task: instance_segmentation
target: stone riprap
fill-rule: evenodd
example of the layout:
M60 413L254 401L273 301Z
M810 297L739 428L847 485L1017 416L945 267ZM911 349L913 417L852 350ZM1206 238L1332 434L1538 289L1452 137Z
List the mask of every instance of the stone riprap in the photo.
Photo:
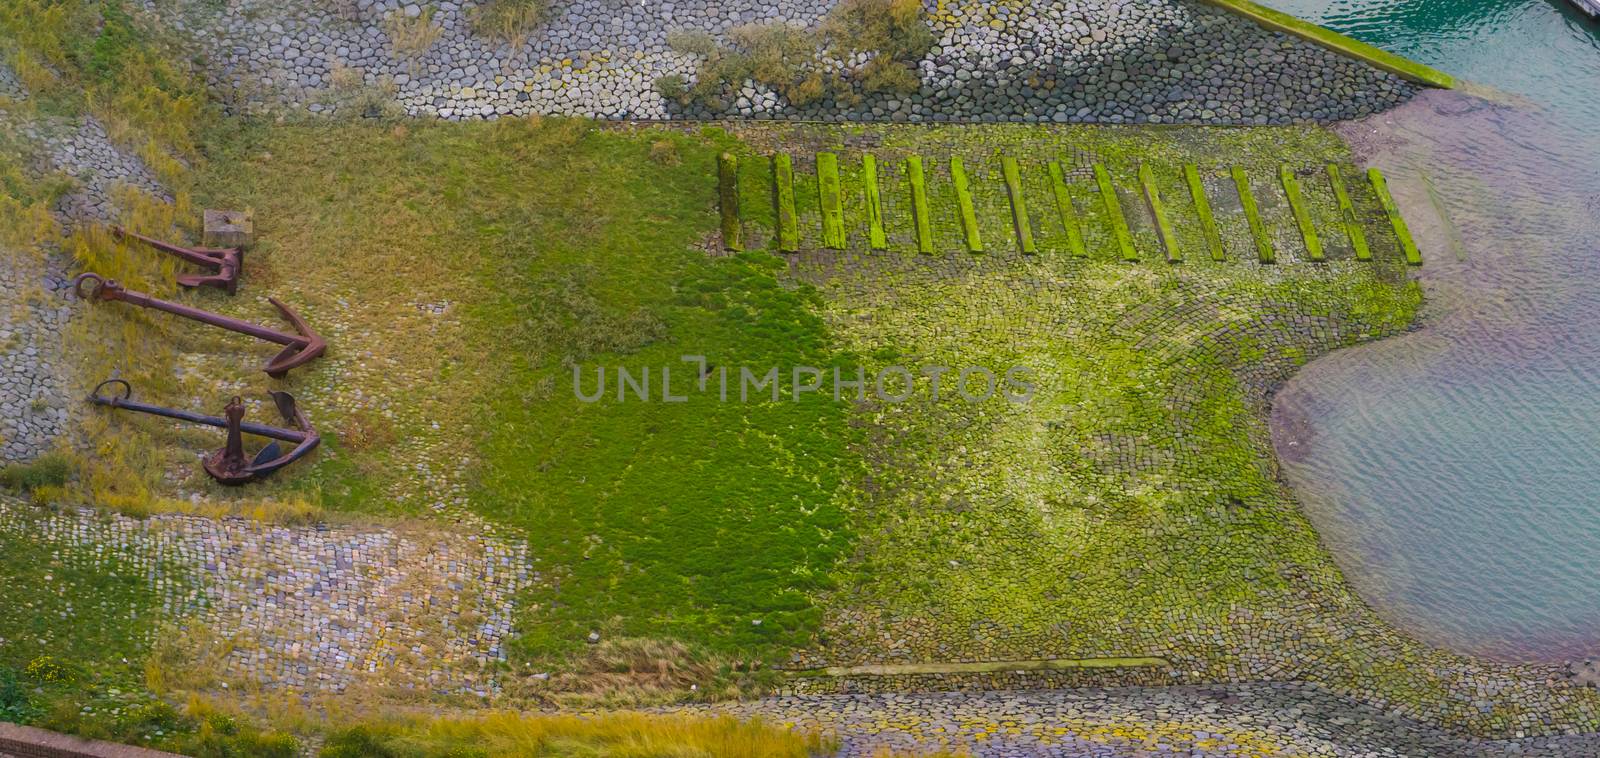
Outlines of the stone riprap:
M84 546L144 565L178 631L200 640L202 632L228 641L229 653L216 664L219 681L292 688L303 695L345 693L366 685L400 687L443 694L493 695L493 683L483 667L504 659L504 644L510 633L512 597L529 579L526 545L435 528L402 530L372 526L278 526L240 518L214 519L183 515L157 515L142 520L84 510L52 512L0 497L0 529L13 530L43 545Z
M655 89L656 79L670 74L693 79L699 58L667 45L669 31L699 30L722 42L739 25L768 22L814 26L834 3L686 1L627 3L598 0L556 0L552 18L516 50L472 33L472 3L419 4L396 0L180 2L145 1L145 7L191 35L209 54L211 82L245 105L322 113L350 100L348 90L360 85L388 92L407 114L457 119L549 114L635 119L734 117L854 121L1006 121L1128 123L1259 124L1340 120L1378 112L1406 100L1414 88L1399 78L1194 0L1046 0L1039 2L928 2L926 9L937 43L920 64L921 88L916 93L874 95L853 106L825 101L798 108L764 87L747 83L718 110L666 101ZM439 37L415 57L395 51L389 31L395 18L431 23Z
M116 195L119 186L131 187L170 202L171 196L141 159L113 142L100 122L88 115L74 125L44 121L24 126L22 132L45 146L51 167L77 180L77 186L62 198L57 208L58 214L64 221L109 221L114 219L118 210Z
M720 704L698 709L750 717L836 736L844 757L881 755L885 752L948 748L976 756L1329 756L1461 758L1496 755L1548 756L1552 758L1600 754L1600 738L1591 735L1498 741L1471 740L1301 683L1265 683L1227 686L1093 689L1062 691L812 696L783 696L748 702Z
M0 251L0 291L17 294L10 307L0 311L0 464L26 462L51 449L68 420L70 407L61 352L62 332L72 312L66 262L48 251L8 248ZM59 172L74 179L76 185L55 204L54 215L64 229L83 221L105 222L114 219L120 208L118 193L128 187L170 201L170 195L140 158L114 143L100 122L91 116L76 121L0 109L0 128L17 140L13 144L32 153L27 165L36 170ZM0 96L15 100L27 99L26 90L10 70L0 66Z
M61 333L72 311L58 290L62 281L42 253L32 254L22 249L0 249L0 292L8 293L8 305L0 309L0 465L27 462L50 450L68 419L67 394L62 380Z

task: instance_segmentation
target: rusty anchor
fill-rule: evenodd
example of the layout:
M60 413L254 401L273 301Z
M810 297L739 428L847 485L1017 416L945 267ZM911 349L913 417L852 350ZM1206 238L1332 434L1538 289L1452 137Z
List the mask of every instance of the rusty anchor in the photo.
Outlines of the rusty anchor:
M236 293L238 278L243 268L243 251L239 248L183 247L135 233L118 226L112 226L111 233L120 240L136 240L156 249L202 267L210 269L215 273L205 275L179 274L176 279L179 284L185 287L213 286L223 289L231 295Z
M227 429L226 445L205 458L202 463L204 470L220 484L238 485L261 479L307 455L320 444L320 436L298 408L292 394L280 391L269 392L283 420L296 428L284 428L243 421L245 406L237 395L232 398L221 417L162 407L133 400L131 386L126 380L110 379L98 384L87 399L94 404ZM247 461L245 456L242 437L245 433L274 439ZM120 385L121 394L101 395L102 390L110 385ZM295 445L289 452L283 453L277 441L289 442Z
M94 301L123 301L137 306L159 310L285 346L286 347L262 368L272 378L282 378L292 369L300 366L322 355L326 349L326 343L298 314L274 298L267 298L295 330L294 334L274 330L245 321L155 298L143 293L128 290L114 280L108 280L94 273L82 273L73 280L74 293L82 299ZM92 288L86 293L83 287L84 283L91 283Z

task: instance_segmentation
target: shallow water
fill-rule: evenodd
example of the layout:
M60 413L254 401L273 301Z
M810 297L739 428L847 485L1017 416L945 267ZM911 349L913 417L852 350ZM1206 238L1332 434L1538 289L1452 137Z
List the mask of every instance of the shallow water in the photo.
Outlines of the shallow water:
M1392 174L1401 206L1419 233L1428 262L1419 273L1428 299L1422 331L1315 360L1274 401L1274 435L1288 477L1352 581L1386 618L1423 639L1465 652L1512 660L1559 660L1600 652L1600 30L1558 0L1381 2L1340 0L1271 0L1272 5L1510 94L1492 104L1459 94L1434 92L1380 118L1340 128L1360 157Z

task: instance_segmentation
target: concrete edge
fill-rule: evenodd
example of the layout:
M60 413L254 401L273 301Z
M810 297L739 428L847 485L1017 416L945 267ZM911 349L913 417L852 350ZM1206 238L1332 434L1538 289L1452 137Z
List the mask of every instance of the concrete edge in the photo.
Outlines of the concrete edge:
M1363 62L1417 84L1444 89L1454 89L1458 85L1454 77L1438 70L1282 12L1247 0L1202 0L1208 4L1245 17L1266 28L1288 34L1313 43L1337 53Z
M1165 659L1157 656L1134 657L1067 659L1049 659L956 663L888 664L849 666L833 666L823 668L789 671L790 676L807 677L894 676L900 675L984 673L1116 668L1163 667L1172 665Z
M15 756L19 758L182 758L175 754L130 745L79 738L46 730L4 722L0 722L0 754Z

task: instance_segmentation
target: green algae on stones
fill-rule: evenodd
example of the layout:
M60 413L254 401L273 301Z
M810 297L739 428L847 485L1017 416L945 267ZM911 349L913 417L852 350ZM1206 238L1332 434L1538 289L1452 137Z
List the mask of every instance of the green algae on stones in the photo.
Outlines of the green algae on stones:
M1302 237L1308 257L1311 261L1320 262L1326 260L1320 239L1315 229L1304 197L1293 169L1285 164L1279 167L1280 181L1290 206L1294 219Z
M828 152L820 152L815 155L823 240L823 247L840 250L845 248L846 241L837 156Z
M1219 229L1196 164L1187 162L1183 168L1185 178L1211 258L1215 261L1226 261L1226 254Z
M719 207L724 248L731 251L739 251L743 250L739 217L738 189L737 173L738 169L737 158L731 154L725 152L720 155L718 160L719 178Z
M864 199L869 229L869 245L872 250L885 250L887 246L887 238L884 225L883 213L877 174L876 158L870 154L865 154L862 158L862 179L864 190Z
M1258 258L1261 263L1272 263L1276 261L1270 235L1261 218L1259 209L1249 185L1248 177L1243 167L1235 166L1230 171L1237 189L1241 205L1249 226L1258 254Z
M1133 245L1131 232L1116 194L1116 190L1108 171L1102 163L1094 163L1093 168L1098 188L1104 204L1111 230L1123 260L1130 261L1138 261L1138 255Z
M1340 218L1357 260L1364 261L1371 261L1371 251L1342 177L1342 173L1337 164L1329 163L1326 167L1329 182L1337 200Z
M1182 262L1182 254L1175 238L1169 218L1156 186L1154 175L1148 164L1141 163L1138 170L1139 181L1154 221L1158 237L1164 249L1168 261L1172 263Z
M1012 209L1013 222L1020 250L1024 253L1030 254L1038 252L1034 241L1023 192L1020 170L1016 159L1006 155L1002 160L1002 171Z
M1061 165L1059 161L1050 161L1048 167L1050 178L1050 186L1060 222L1066 232L1069 250L1074 257L1086 257L1088 253L1084 239L1082 226L1074 207Z
M776 207L778 247L781 252L797 252L799 245L798 221L794 199L792 159L788 154L780 153L773 156L774 198Z
M952 155L949 166L958 204L958 211L968 251L975 253L984 251L975 210L970 183L960 158Z
M921 158L917 156L908 156L905 163L908 180L910 186L912 203L912 213L915 226L915 236L919 253L930 254L934 252L932 239L930 207L926 186L924 169Z
M1409 265L1422 265L1422 260L1420 252L1387 186L1386 180L1379 168L1373 167L1368 170L1368 178L1378 199L1389 219L1398 242Z

